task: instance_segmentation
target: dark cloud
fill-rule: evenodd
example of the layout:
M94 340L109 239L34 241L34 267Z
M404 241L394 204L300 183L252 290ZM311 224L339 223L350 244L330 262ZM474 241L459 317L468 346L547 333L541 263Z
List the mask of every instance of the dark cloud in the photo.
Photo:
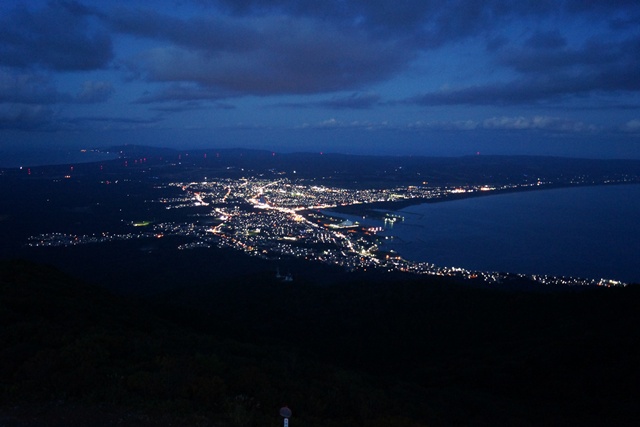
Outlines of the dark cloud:
M615 16L617 12L626 15L640 12L640 3L632 2L583 1L517 0L451 0L441 2L425 15L421 25L423 44L425 48L439 47L445 44L479 36L484 37L488 40L502 40L502 33L508 26L521 19L537 21L539 24L557 19L575 19L582 18L589 22L600 22L604 16ZM546 32L541 31L534 34L529 40L531 47L541 48L560 47L565 43L562 35L554 30Z
M567 43L565 38L564 38L557 29L556 30L544 32L540 31L536 31L525 43L525 47L533 49L558 49L564 47Z
M596 105L582 105L572 106L572 109L576 111L613 111L617 110L621 111L640 110L640 103L619 103L603 102ZM556 108L563 109L567 109L563 105Z
M581 0L565 0L565 6L567 10L571 12L590 13L605 13L614 10L636 10L640 9L640 4L635 0L591 0L587 1Z
M225 24L224 34L234 34L223 39L251 40L247 42L228 43L215 40L216 36L204 43L200 32L194 32L190 21L159 17L160 20L172 19L172 30L159 33L160 30L131 31L135 35L156 36L174 43L146 51L128 61L128 67L137 74L145 76L149 81L182 83L189 82L202 89L210 96L212 90L222 96L289 94L306 94L353 89L388 77L403 68L415 53L395 40L372 39L363 32L356 29L342 29L316 20L278 16L253 19L250 28L245 21L231 20ZM140 26L157 27L143 22L146 15L142 13ZM167 92L149 97L152 102L155 97L168 97ZM191 99L198 99L198 95L191 90ZM174 93L177 98L185 97L183 93ZM135 24L131 22L130 27L135 28Z
M160 13L156 10L120 8L102 15L111 28L119 32L164 43L131 57L126 63L128 70L138 77L149 81L171 83L170 88L142 96L137 102L147 103L212 99L246 95L311 94L361 89L401 72L420 52L472 37L482 36L486 40L487 52L497 53L499 64L524 74L537 71L544 75L560 72L558 81L575 78L595 80L591 70L577 70L576 65L605 64L620 55L618 51L597 45L569 50L565 36L558 30L538 30L531 34L520 49L506 49L514 43L504 29L520 18L545 20L568 13L598 17L606 10L608 16L640 8L631 2L595 2L591 5L580 5L573 1L493 0L409 0L392 2L380 0L328 0L320 2L313 0L200 0L209 7L203 16L187 18ZM455 98L465 98L483 90L493 92L500 103L517 103L557 96L563 92L543 77L516 79L506 86L518 90L510 96L501 94L491 87L462 89L445 94L429 94L423 102L458 103ZM329 108L368 108L377 102L366 98L335 99L317 104ZM544 96L526 95L526 85L544 89Z
M0 104L0 129L8 130L45 131L49 132L66 130L67 131L88 130L128 130L154 127L163 119L159 116L148 118L143 118L112 116L94 116L66 117L57 112L49 106L18 104Z
M504 116L500 117L493 117L482 120L471 120L449 121L425 122L421 121L410 123L407 127L411 130L466 131L486 130L495 131L542 131L550 133L587 133L594 132L598 130L594 125L590 125L583 122L564 118L545 116L535 116L531 117L519 116L514 117L510 116Z
M372 130L390 129L389 124L385 122L355 121L345 121L332 118L320 122L311 124L307 123L297 127L299 129L322 129L326 130L349 129Z
M338 110L343 109L368 109L380 103L380 96L375 93L367 92L369 93L354 93L348 96L337 96L330 98L332 99L316 102L294 103L282 103L276 105L280 107L295 108L304 108L319 107Z
M215 0L202 2L222 6L235 15L262 15L273 12L291 14L295 16L317 17L326 20L330 20L345 25L357 26L382 29L400 29L411 30L420 25L424 17L431 11L437 3L429 0L419 1L380 1L354 0L350 1L334 0L326 0L322 1L308 0Z
M99 122L127 124L137 124L135 125L143 124L141 125L155 124L161 121L161 118L157 117L151 118L118 117L111 116L84 116L71 119L66 119L65 122L68 123L76 123Z
M64 129L117 128L154 126L167 113L234 107L221 101L243 96L316 95L312 97L287 97L289 104L268 101L271 106L340 110L345 118L307 126L324 129L390 129L367 121L348 121L348 110L365 110L381 105L443 105L542 106L556 109L570 105L575 109L636 109L640 63L640 1L608 0L184 0L153 4L140 1L86 2L98 5L95 9L77 1L60 0L29 2L13 1L20 6L0 6L0 119L4 128ZM528 118L512 112L513 117L454 121L441 124L439 129L511 130L530 129L561 132L589 128L584 124L546 117ZM114 94L117 86L119 96L135 98L129 108L153 115L150 120L97 116L62 119L54 105L104 103ZM443 85L451 89L424 93L407 100L388 103L371 90L380 90L386 100L392 91L397 83L397 93L406 93L410 85ZM124 83L114 74L92 72L109 68L110 73L130 74ZM623 128L632 134L637 122L631 121ZM118 43L116 62L112 43ZM381 88L372 85L387 81ZM243 105L256 102L249 98Z
M151 107L150 110L166 113L176 113L189 111L210 109L223 110L231 110L236 108L233 104L221 103L217 102L213 104L209 105L205 104L201 102L193 101L188 102L178 103L171 103L167 105L163 105Z
M46 75L28 72L21 72L13 70L0 68L0 103L25 104L52 104L62 102L69 102L73 100L71 96L58 91L50 77Z
M36 105L14 104L0 104L0 129L9 130L31 130L46 131L55 129L54 111L49 106Z
M57 1L48 3L44 9L32 11L23 6L19 6L0 19L0 64L15 67L28 67L35 66L62 71L91 70L105 67L113 56L111 39L108 34L97 26L88 14L89 10L78 3Z
M602 14L610 15L617 11L627 16L640 11L640 6L637 1L534 0L369 0L227 0L201 0L200 3L219 6L236 15L247 16L258 16L270 13L283 13L298 16L316 17L338 23L342 26L352 26L362 28L377 34L404 34L409 40L418 41L424 47L435 47L446 43L463 39L474 35L491 34L502 24L507 23L516 18L526 17L540 19L563 14L578 14L602 19Z
M640 119L632 119L624 124L620 129L624 132L640 135Z
M115 91L112 84L110 82L98 81L86 81L83 85L82 89L76 98L76 101L82 103L98 103L106 101Z
M380 99L380 95L373 93L355 93L346 97L335 97L329 100L318 103L322 106L334 109L365 109L370 108L379 103Z
M640 11L637 11L635 16L631 16L617 17L610 20L609 24L611 29L615 31L626 30L631 29L635 29L640 27Z
M225 93L219 90L192 84L191 85L175 83L169 86L160 91L152 93L146 93L137 99L134 103L143 104L166 103L168 102L183 103L197 101L213 101L229 97L231 93Z
M498 36L492 37L485 41L486 50L489 52L494 52L498 51L509 43L509 39L505 37L500 35Z
M114 116L105 115L70 117L60 117L56 120L55 125L56 130L76 131L93 130L101 131L126 130L134 130L155 128L163 119L159 114L151 118L143 117L127 117L114 115Z
M562 70L583 68L586 72L594 71L612 66L632 66L640 61L640 56L637 52L640 47L640 38L632 39L621 42L604 42L597 40L589 40L581 47L576 49L564 48L559 40L553 42L550 37L555 38L553 35L549 36L542 36L536 37L536 43L539 48L544 43L546 47L532 50L530 38L521 49L510 49L498 56L498 62L502 65L512 68L521 73L555 73Z
M160 40L169 41L183 47L201 49L208 51L227 51L240 52L255 49L261 43L260 32L248 21L235 20L216 15L212 16L183 19L159 13L155 10L118 8L112 13L105 15L106 22L116 31L137 36Z
M448 35L456 38L463 37L480 29L490 20L515 14L528 14L538 11L547 11L551 6L550 2L487 0L451 0L447 1L425 0L401 0L397 1L381 0L327 0L323 1L307 0L214 0L201 2L218 5L222 5L231 12L240 15L258 15L273 12L287 13L299 16L311 16L338 22L342 25L353 25L376 32L414 33L417 29L424 30L434 39L444 39Z
M475 120L459 120L457 121L439 121L431 122L419 121L410 123L407 125L407 129L412 130L434 130L457 131L469 131L478 129L481 125L479 121Z
M0 69L0 103L31 104L47 105L65 103L97 103L106 101L115 90L110 82L97 81L86 81L78 94L74 96L58 91L51 77L47 74L27 72L20 72L13 69Z
M640 68L640 37L619 43L588 41L581 49L570 49L562 47L562 43L543 43L548 47L537 50L528 48L529 40L521 50L510 50L500 56L499 62L517 72L520 76L507 82L494 83L430 93L415 97L407 101L423 105L453 105L457 104L480 105L510 105L546 101L557 101L571 97L608 93L636 92L640 90L640 80L637 73Z
M637 80L635 71L629 70L612 70L608 73L600 73L578 77L565 75L561 76L514 80L506 83L498 83L468 87L462 89L434 92L411 98L405 102L421 105L513 105L533 103L544 101L560 101L568 97L582 96L601 91L606 92L622 90L640 90L640 84Z
M483 129L500 130L540 130L564 133L575 133L592 132L596 130L595 126L586 124L583 122L563 118L544 116L525 117L521 116L515 117L506 117L495 117L484 120L481 124Z
M375 37L400 37L407 44L417 48L431 48L440 46L448 42L460 40L473 35L485 32L496 24L496 20L505 18L522 8L517 2L507 5L500 1L456 0L443 1L429 0L402 0L398 1L378 0L326 0L322 1L308 0L218 0L203 3L221 5L233 14L243 16L261 16L271 13L282 13L298 16L315 18L334 23L342 28L356 28L362 30Z

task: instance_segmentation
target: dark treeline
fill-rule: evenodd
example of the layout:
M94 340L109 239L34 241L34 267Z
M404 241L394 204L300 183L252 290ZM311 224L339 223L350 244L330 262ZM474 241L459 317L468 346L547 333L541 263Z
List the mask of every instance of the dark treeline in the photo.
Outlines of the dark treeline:
M293 411L291 425L316 426L579 425L637 425L640 415L636 402L640 394L640 341L638 304L640 292L636 287L541 293L474 288L445 279L343 275L330 286L304 281L279 282L271 270L253 271L219 279L214 277L147 297L118 297L68 276L51 267L20 261L0 263L0 424L10 427L33 426L130 425L281 426L278 409L286 403Z
M421 185L425 183L432 186L486 184L496 185L534 183L539 179L565 185L573 184L578 180L596 183L626 179L637 183L640 179L640 160L567 158L542 156L488 156L482 155L457 157L391 156L368 156L331 153L277 153L269 151L240 149L216 149L181 151L163 148L127 145L108 148L109 153L119 153L120 159L92 163L71 165L56 165L17 169L0 169L0 176L6 179L18 177L33 179L70 175L75 179L91 177L101 177L105 179L126 178L149 178L160 176L164 179L202 180L206 177L226 177L237 178L253 174L274 174L280 177L312 179L328 185L369 188L373 187L386 188L402 185Z

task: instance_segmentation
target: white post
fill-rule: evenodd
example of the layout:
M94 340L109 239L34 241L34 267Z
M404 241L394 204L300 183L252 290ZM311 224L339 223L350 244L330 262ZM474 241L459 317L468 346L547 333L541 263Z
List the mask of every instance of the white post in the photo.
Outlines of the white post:
M288 422L289 416L290 418L292 414L290 409L286 406L285 406L280 409L280 414L284 419L284 427L288 427Z

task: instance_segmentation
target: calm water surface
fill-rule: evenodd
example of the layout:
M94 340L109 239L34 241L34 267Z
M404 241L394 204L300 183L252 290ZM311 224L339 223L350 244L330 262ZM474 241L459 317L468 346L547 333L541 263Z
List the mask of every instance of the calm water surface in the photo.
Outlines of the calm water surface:
M394 240L387 240L383 248L395 250L408 259L430 262L442 266L456 266L475 270L572 276L588 278L605 278L640 283L640 184L557 189L497 195L438 203L425 204L408 207L395 212L405 217L405 221L387 229L382 235L394 236Z

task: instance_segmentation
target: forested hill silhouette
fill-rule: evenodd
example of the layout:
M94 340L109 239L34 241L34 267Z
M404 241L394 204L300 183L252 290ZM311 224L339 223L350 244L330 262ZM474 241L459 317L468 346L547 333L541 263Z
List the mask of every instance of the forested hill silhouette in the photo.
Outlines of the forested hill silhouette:
M47 266L23 261L0 262L0 424L7 427L40 426L130 425L151 426L280 426L279 407L290 405L296 425L319 426L584 425L636 425L640 417L637 401L640 396L640 337L637 286L552 293L511 292L472 288L446 280L407 277L394 281L370 280L366 275L354 276L330 286L276 280L273 274L254 272L233 278L211 278L199 286L183 286L167 293L141 298L115 296Z
M180 151L163 148L127 145L108 148L109 152L120 153L123 159L136 159L147 156L147 162L169 161L178 162L184 168L194 167L217 168L220 174L245 174L249 171L264 172L271 170L281 171L292 177L317 179L343 185L368 185L416 183L416 179L434 185L449 185L479 183L498 184L521 181L523 177L529 177L533 182L541 177L556 182L569 181L573 178L586 175L595 180L625 176L640 177L640 160L616 159L591 159L542 156L525 156L479 155L454 157L398 156L355 155L338 153L315 153L305 152L281 153L264 150L242 149L205 149Z
M598 184L605 181L616 182L640 182L640 160L626 159L596 159L531 156L478 155L457 157L389 156L354 155L335 153L281 153L263 150L243 149L215 149L181 150L129 144L100 149L105 152L118 155L119 159L83 164L73 164L73 176L92 175L108 178L115 174L121 178L125 176L140 176L151 177L156 175L196 179L207 177L239 177L254 173L277 173L290 178L313 179L328 185L355 187L377 186L390 187L397 185L466 185L479 184L502 185L527 182L535 183L539 178L557 185ZM0 170L0 174L7 178L14 175L23 176L28 172L31 178L61 175L69 173L69 165L51 165L27 168Z

